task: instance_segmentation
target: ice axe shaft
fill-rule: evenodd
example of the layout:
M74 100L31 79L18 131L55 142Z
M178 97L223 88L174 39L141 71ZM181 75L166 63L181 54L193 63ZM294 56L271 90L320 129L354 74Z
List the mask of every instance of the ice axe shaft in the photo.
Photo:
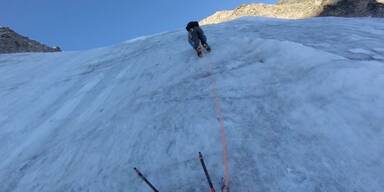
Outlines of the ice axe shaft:
M208 182L210 188L210 192L215 192L215 189L213 185L210 177L205 164L203 156L201 152L199 152L199 159L203 168L204 172Z
M152 184L152 183L148 181L146 177L135 167L134 169L137 174L154 192L159 192Z

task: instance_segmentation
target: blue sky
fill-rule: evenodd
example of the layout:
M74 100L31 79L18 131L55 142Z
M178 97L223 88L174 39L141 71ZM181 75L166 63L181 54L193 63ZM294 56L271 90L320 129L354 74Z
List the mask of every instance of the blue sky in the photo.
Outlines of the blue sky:
M0 25L10 27L19 33L52 46L58 45L65 50L78 50L94 48L111 45L136 37L171 30L183 29L186 23L191 20L199 20L214 13L216 11L226 9L231 9L243 3L259 2L270 3L274 3L276 0L0 0Z

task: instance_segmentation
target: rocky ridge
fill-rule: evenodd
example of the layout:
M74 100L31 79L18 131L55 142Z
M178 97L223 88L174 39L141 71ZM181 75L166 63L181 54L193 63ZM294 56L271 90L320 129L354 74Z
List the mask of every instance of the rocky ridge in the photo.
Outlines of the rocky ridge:
M224 22L245 16L258 16L288 19L298 19L321 16L346 16L350 17L367 16L380 17L384 16L384 0L309 0L281 0L276 4L264 4L258 3L248 4L244 4L233 10L220 11L211 16L202 20L200 24L212 24Z
M0 27L0 54L3 53L12 53L33 52L59 52L62 50L58 47L50 47L41 43L37 42L39 41L32 40L17 33L8 27Z
M323 12L319 15L322 16L333 16L354 17L368 16L373 17L384 17L384 7L383 0L378 1L374 0L343 0L331 5L326 5L323 10Z

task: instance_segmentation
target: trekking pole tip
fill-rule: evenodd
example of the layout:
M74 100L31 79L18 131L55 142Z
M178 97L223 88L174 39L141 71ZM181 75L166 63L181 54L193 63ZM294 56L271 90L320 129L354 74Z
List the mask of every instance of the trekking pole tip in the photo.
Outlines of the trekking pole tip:
M199 152L199 159L202 159L203 157L201 152Z

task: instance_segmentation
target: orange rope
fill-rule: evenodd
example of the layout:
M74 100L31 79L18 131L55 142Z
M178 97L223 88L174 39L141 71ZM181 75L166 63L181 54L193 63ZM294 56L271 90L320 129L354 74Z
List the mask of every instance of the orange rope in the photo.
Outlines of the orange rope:
M216 116L219 122L221 134L221 142L223 146L223 150L224 170L224 185L222 191L225 192L229 192L229 170L228 155L228 151L224 122L224 116L222 111L221 102L220 98L217 92L217 84L215 79L213 75L213 71L212 66L214 64L210 64L209 67L209 72L211 79L211 92L215 99L215 106Z

